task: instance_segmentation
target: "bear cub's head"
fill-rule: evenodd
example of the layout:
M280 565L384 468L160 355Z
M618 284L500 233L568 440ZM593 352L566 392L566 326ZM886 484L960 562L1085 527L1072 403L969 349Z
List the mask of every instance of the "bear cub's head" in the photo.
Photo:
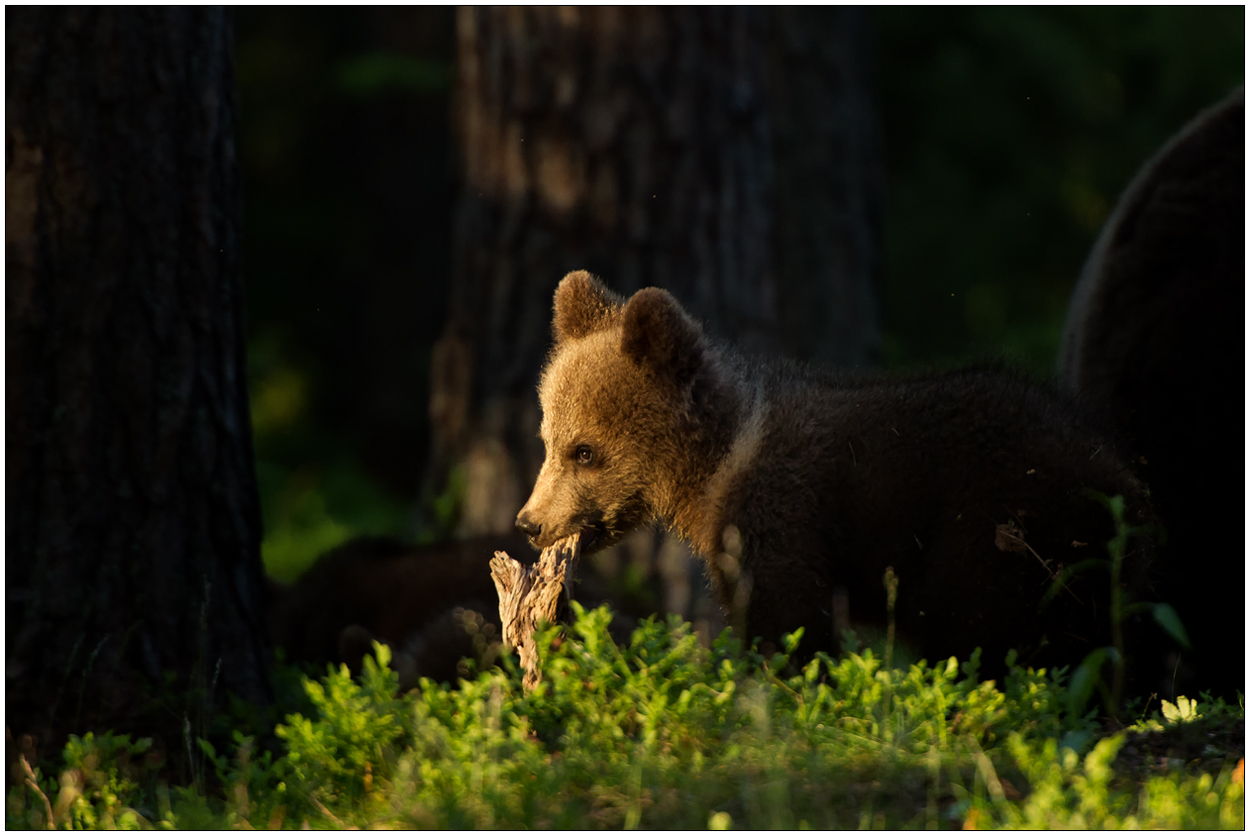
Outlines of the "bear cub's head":
M553 321L554 343L539 384L545 458L532 493L517 517L517 526L538 550L571 535L580 534L584 553L610 546L639 525L670 514L683 480L683 454L688 458L683 439L696 430L691 408L691 389L704 366L707 348L701 329L666 291L651 287L639 291L626 301L583 270L568 274L556 289Z

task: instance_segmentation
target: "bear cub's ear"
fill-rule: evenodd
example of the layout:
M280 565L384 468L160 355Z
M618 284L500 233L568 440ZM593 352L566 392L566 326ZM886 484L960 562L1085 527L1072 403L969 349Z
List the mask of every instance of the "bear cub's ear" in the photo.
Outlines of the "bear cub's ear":
M622 352L636 363L649 365L656 371L671 378L680 386L693 379L702 362L701 329L684 311L676 300L666 291L653 287L640 290L631 297L622 313Z
M557 343L579 338L614 325L624 303L623 298L609 290L596 278L586 271L575 271L567 274L560 282L555 292L553 326L553 333Z

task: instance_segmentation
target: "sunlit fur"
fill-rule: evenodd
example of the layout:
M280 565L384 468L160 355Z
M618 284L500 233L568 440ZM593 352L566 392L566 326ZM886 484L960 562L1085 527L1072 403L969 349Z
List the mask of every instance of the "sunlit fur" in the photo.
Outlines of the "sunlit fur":
M679 534L701 555L725 606L744 599L747 631L771 641L802 625L807 649L833 650L834 594L846 597L854 623L883 623L886 613L882 574L891 565L900 578L897 625L932 659L984 647L991 670L1011 647L1037 653L1036 662L1069 657L1106 638L1106 576L1091 573L1069 583L1082 603L1064 594L1037 613L1052 567L1096 556L1111 534L1108 513L1081 493L1085 486L1127 497L1133 523L1149 518L1143 489L1106 443L1084 430L1074 409L1045 390L996 369L979 369L911 380L840 377L790 364L750 362L708 337L667 292L648 287L625 301L580 271L565 277L556 293L554 327L556 340L539 385L546 459L518 522L538 548L579 531L595 536L591 550L608 545L642 523L657 521ZM1039 555L1001 551L994 543L998 524L1020 524L1026 541ZM1143 583L1149 548L1138 549L1128 569L1135 585ZM589 466L576 460L582 445L594 451Z

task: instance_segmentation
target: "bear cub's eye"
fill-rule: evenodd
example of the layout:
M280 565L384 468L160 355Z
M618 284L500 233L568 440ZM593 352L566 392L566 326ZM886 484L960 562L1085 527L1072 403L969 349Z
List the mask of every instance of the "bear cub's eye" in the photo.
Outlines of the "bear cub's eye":
M587 466L592 464L595 458L593 450L587 445L578 445L574 451L574 459L580 465Z

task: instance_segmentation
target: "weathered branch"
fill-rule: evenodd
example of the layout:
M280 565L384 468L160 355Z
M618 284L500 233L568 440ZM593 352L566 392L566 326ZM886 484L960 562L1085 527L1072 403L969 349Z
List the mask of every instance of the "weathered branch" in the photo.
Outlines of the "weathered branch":
M46 795L39 786L34 773L24 755L19 755L19 758L26 784L34 791L43 802L47 819L46 824L46 829L51 830L56 830L56 822L53 813L52 807Z
M503 644L517 648L524 673L523 686L528 691L533 690L541 679L534 634L539 624L556 622L562 598L571 598L573 582L580 553L580 538L576 534L546 548L537 562L527 568L504 552L498 550L491 562L491 573L498 592Z

